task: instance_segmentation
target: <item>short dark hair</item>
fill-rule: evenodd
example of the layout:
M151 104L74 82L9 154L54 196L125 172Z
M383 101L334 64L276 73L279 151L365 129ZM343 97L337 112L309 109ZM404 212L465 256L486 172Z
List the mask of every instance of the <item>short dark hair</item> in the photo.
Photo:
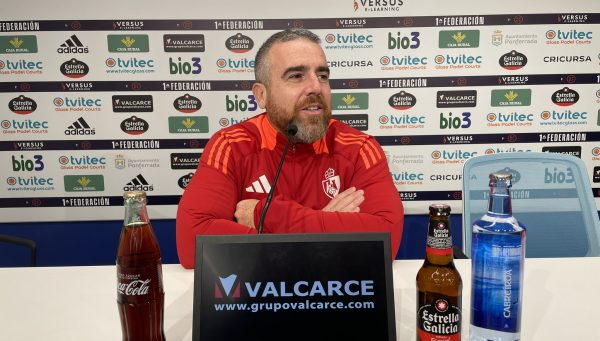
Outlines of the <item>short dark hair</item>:
M306 39L317 44L321 44L321 39L314 33L306 29L292 28L293 29L288 29L275 33L266 40L259 49L256 55L255 60L254 72L255 74L255 81L259 83L266 84L268 83L269 62L266 57L269 51L275 43L279 43L291 41L299 39Z

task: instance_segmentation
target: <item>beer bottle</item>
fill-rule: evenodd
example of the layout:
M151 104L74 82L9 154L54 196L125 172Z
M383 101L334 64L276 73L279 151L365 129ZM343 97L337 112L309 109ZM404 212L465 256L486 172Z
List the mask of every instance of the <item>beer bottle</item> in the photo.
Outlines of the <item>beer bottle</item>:
M117 274L117 300L121 323L123 341L161 341L165 340L163 324L164 294L162 279L162 273L161 256L158 243L149 220L146 207L146 194L142 191L124 192L125 219L120 238L116 262Z
M470 340L477 341L516 341L521 340L520 332L522 303L522 292L526 229L524 225L517 221L512 214L512 206L510 192L512 184L512 174L507 172L496 172L489 175L490 192L487 213L480 219L474 222L472 229L472 267Z
M425 260L416 277L417 299L417 340L441 340L460 341L462 316L461 308L462 294L462 279L453 262L452 245L450 226L450 206L443 204L434 204L429 207L429 224Z

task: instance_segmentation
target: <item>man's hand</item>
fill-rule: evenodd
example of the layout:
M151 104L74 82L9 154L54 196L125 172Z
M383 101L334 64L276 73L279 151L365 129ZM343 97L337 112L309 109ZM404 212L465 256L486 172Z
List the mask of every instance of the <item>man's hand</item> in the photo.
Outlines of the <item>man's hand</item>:
M254 211L255 207L259 200L253 199L245 199L237 203L236 208L234 215L238 223L255 229L254 218Z
M359 212L360 210L359 206L364 200L364 190L358 190L354 187L352 187L339 194L330 201L322 210L328 212Z

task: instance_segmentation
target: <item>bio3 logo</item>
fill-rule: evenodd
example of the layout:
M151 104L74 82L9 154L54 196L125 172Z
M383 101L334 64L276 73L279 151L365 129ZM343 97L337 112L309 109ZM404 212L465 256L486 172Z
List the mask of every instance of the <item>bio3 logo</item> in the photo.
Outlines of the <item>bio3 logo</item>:
M229 95L226 95L226 110L229 112L236 111L234 112L256 111L258 107L257 103L255 99L254 95L248 95L246 99L241 98L239 99L237 94L233 96L233 100Z
M410 37L406 36L402 36L401 32L396 32L396 36L394 37L391 32L388 32L388 49L405 49L403 50L410 49L417 49L420 45L420 41L419 37L421 32L410 32Z
M572 169L567 167L566 171L560 171L555 167L551 170L545 167L544 176L544 183L553 183L555 184L572 183L575 181Z
M442 113L440 113L440 129L453 129L468 128L472 125L471 116L471 112L464 112L461 114L463 118L456 116L453 117L453 113L449 111L447 117Z
M25 159L24 155L22 155L18 158L13 155L12 158L12 168L14 172L23 171L27 172L36 171L40 171L44 169L44 162L42 161L43 157L42 155L33 155L33 160L29 159Z
M202 69L200 62L202 60L198 57L192 57L190 61L186 61L179 57L175 60L170 57L169 60L169 71L171 75L178 74L201 74Z

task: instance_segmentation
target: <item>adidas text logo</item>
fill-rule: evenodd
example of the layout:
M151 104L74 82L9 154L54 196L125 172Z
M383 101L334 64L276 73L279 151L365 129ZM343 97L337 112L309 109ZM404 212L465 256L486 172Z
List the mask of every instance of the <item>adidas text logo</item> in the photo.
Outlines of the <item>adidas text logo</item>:
M146 179L144 178L142 174L138 174L138 175L125 185L123 189L125 191L153 191L153 185L150 185Z
M95 129L90 127L86 121L81 117L80 117L68 127L65 131L65 135L95 135Z
M246 192L253 193L267 193L271 190L271 186L268 181L265 175L261 175L258 180L254 181L251 186L246 187Z
M76 35L73 35L68 39L62 44L61 44L57 50L58 53L89 53L89 49L88 47L83 45Z

